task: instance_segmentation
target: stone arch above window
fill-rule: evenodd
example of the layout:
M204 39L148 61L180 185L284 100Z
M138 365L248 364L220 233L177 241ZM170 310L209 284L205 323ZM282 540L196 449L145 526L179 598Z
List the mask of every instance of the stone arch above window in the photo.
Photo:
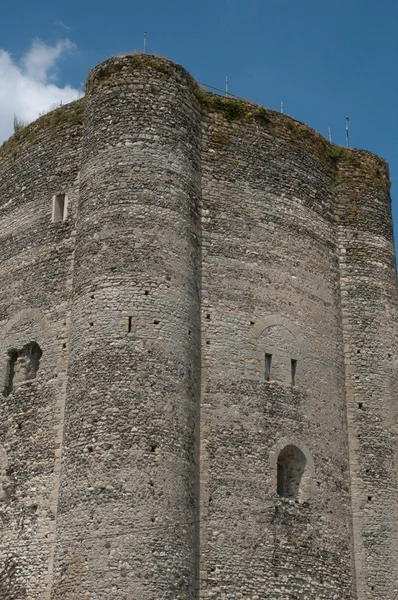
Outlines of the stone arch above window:
M36 342L33 341L26 344L20 349L13 348L8 351L8 356L6 372L6 378L3 391L4 396L8 396L13 390L13 389L22 383L35 379L39 366L40 360L42 355L42 351L40 347Z
M253 358L247 362L246 370L247 374L272 382L272 381L288 385L295 386L300 379L305 354L305 347L303 338L297 327L286 318L276 315L271 315L254 324L250 333L250 342L253 346Z
M38 332L39 337L51 338L51 329L45 315L39 309L31 308L26 308L18 311L12 315L1 331L0 340L2 346L14 330L20 331L28 326L33 326L36 328L31 330ZM38 339L36 335L32 335L30 339Z
M311 454L306 446L301 442L294 438L288 439L286 438L279 441L272 450L270 454L270 458L273 475L273 482L274 490L278 496L303 502L310 500L312 492L312 482L315 476L315 472L313 460Z

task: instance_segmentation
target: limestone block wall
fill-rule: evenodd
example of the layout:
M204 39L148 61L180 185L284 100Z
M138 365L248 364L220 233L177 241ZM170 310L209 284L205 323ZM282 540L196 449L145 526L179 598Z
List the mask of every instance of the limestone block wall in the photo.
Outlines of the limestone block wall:
M78 212L70 354L62 483L58 522L58 544L52 598L160 599L195 598L198 581L198 458L200 335L199 293L200 289L200 109L192 79L183 69L173 64L128 56L110 60L93 71L88 82Z
M315 132L302 130L288 118L272 113L269 121L260 118L253 106L242 120L230 121L209 105L204 116L202 146L203 239L202 291L201 520L201 588L203 598L353 598L353 583L351 557L348 460L337 241L334 208L335 165ZM278 458L285 448L295 446L305 456L306 466L298 499L278 497ZM270 357L269 376L265 376L265 357Z
M381 159L363 151L356 151L339 161L337 185L339 249L345 360L346 366L346 393L348 414L355 563L358 582L358 599L396 598L398 588L397 489L397 308L397 287L395 257L392 230L388 167Z
M182 67L158 57L124 55L107 60L89 75L85 99L43 117L4 144L0 150L0 506L0 597L5 600L135 600L250 599L395 600L398 583L396 546L397 304L388 174L384 162L368 153L333 147L316 132L288 117L242 101L222 98L204 92Z
M62 439L62 429L69 344L70 295L72 287L75 213L78 190L78 170L83 108L81 100L42 118L5 143L0 151L0 395L0 597L5 600L45 599L49 597L57 508ZM25 378L23 365L17 363L12 390L3 395L10 378L8 370L11 350L21 350L32 341L38 344L42 352L35 379ZM69 200L67 219L55 225L52 221L53 195L64 192Z

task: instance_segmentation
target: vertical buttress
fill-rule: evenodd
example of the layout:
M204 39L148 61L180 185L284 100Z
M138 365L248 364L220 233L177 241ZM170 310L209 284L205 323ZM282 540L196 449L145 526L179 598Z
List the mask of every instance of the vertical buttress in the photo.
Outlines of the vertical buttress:
M337 196L343 331L344 343L353 525L353 544L358 600L392 600L396 598L397 564L397 499L398 495L396 434L397 426L398 370L397 342L398 310L396 273L389 189L388 169L384 161L364 151L344 152L339 162Z
M57 547L52 596L53 600L80 598L129 600L194 599L197 585L198 438L200 339L200 111L192 78L180 67L163 59L135 55L112 58L95 69L89 76L77 227L72 316L62 480L58 518Z

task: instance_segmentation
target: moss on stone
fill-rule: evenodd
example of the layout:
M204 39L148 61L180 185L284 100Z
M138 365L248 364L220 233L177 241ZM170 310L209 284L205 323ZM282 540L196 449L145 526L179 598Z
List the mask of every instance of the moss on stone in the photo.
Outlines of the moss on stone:
M290 117L285 117L286 121L285 120L286 126L290 132L293 139L296 140L304 139L310 137L311 133L308 127Z
M223 97L208 91L198 86L195 90L195 94L199 101L202 107L207 108L205 109L223 114L228 122L247 120L253 118L259 123L263 125L267 125L272 121L268 110L261 106L253 106L250 102L240 99Z
M268 110L261 106L259 106L254 112L254 117L255 117L257 121L264 125L268 125L270 123L271 119Z
M341 146L330 146L329 151L329 156L332 161L336 162L342 157L344 152L344 148Z
M226 98L206 91L199 87L196 87L195 93L201 105L207 108L207 109L222 113L227 121L231 122L238 119L241 119L247 115L248 109L243 101Z
M174 70L179 69L184 70L179 65L175 65L163 58L155 55L137 54L120 56L120 61L117 56L112 60L107 61L89 75L85 87L86 91L92 89L96 86L111 86L115 83L121 83L117 79L117 75L121 72L129 68L134 71L149 70L155 70L166 75L170 75Z
M338 158L335 163L338 168L338 180L341 181L347 173L353 173L354 177L359 178L363 181L366 181L368 186L374 186L374 189L381 188L389 190L391 184L390 181L388 164L382 159L365 150L349 149L339 147L340 152Z
M43 117L41 126L48 126L51 130L61 125L82 125L84 121L85 103L85 97L72 103L60 107L49 113Z
M16 158L22 150L27 144L31 145L40 139L39 132L46 130L53 135L60 127L77 126L82 126L84 121L85 101L85 97L69 104L60 107L41 117L36 121L24 127L3 143L0 147L0 151L14 158Z

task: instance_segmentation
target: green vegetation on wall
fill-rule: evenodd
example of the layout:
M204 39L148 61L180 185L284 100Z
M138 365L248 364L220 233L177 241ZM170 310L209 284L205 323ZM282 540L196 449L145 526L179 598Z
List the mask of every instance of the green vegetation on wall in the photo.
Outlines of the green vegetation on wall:
M74 102L60 107L42 116L32 124L27 125L15 115L14 118L14 135L8 140L4 142L0 148L1 150L15 158L24 147L26 143L34 143L37 139L40 131L47 130L50 135L55 135L59 128L68 127L81 127L84 121L85 101L85 97Z

